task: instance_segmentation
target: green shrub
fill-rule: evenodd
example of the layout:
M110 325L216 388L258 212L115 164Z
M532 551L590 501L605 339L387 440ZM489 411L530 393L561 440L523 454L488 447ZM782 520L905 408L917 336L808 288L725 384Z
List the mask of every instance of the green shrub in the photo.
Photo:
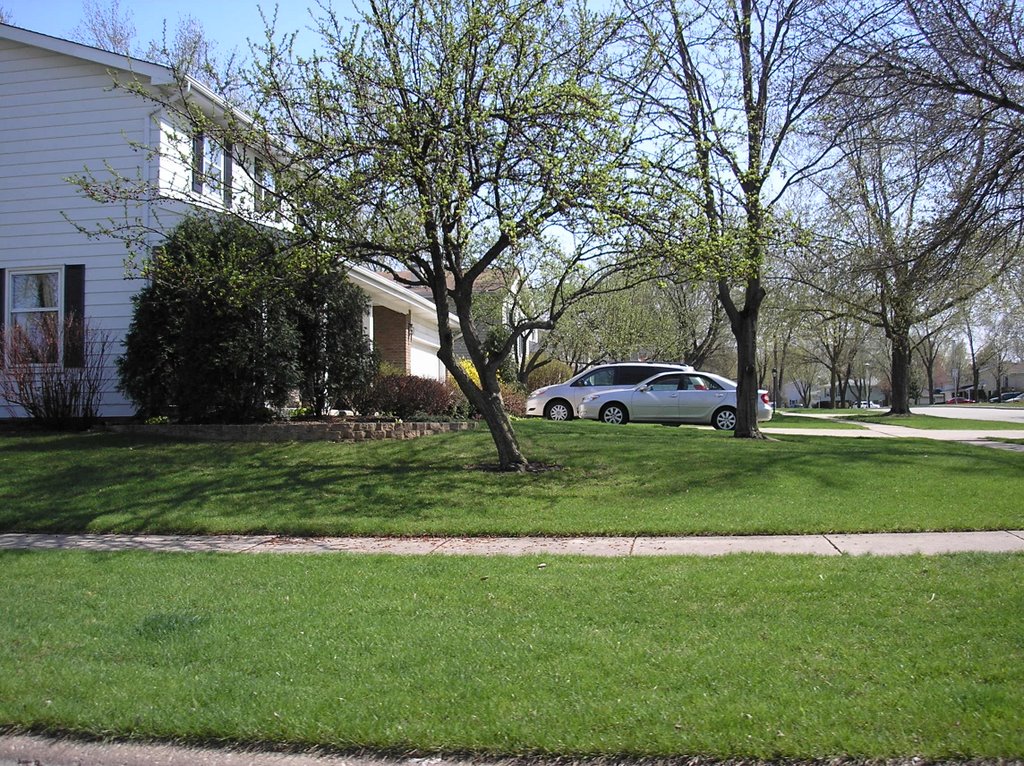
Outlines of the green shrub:
M121 389L132 399L142 417L172 415L184 422L251 422L269 419L284 405L291 390L298 388L304 403L316 416L344 403L349 391L367 386L375 370L375 358L361 326L367 297L346 279L346 272L332 255L293 249L283 234L226 217L190 216L180 222L144 269L151 282L133 298L135 310L118 367Z
M296 327L298 344L297 355L300 397L313 416L322 416L332 408L345 409L350 405L355 392L369 385L377 370L377 358L363 329L362 318L368 305L367 295L348 280L345 270L336 261L313 256L300 271L290 312Z
M297 333L288 313L292 300L287 265L280 255L284 243L280 236L230 218L191 216L181 220L145 268L152 282L133 298L135 311L125 342L125 353L118 363L121 389L135 402L142 417L165 415L176 409L178 419L185 422L249 422L269 419L272 407L282 406L297 378Z

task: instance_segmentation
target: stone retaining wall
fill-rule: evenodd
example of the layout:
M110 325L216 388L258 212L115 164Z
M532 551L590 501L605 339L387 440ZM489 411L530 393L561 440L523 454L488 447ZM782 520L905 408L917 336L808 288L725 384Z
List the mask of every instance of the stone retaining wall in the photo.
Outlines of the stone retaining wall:
M197 425L170 424L160 425L138 424L107 424L106 429L117 433L141 434L211 441L263 442L310 441L354 442L389 439L408 439L449 432L471 430L476 427L476 422L360 422L339 421L327 422L278 423L242 425L221 425L217 424Z

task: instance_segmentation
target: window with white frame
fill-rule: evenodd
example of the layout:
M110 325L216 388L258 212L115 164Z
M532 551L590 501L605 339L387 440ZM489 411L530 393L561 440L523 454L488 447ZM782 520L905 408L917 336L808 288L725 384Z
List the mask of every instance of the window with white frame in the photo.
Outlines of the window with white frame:
M215 198L227 207L232 205L232 165L230 151L226 151L222 145L203 133L197 133L193 139L193 171L192 188L195 193Z
M30 350L31 361L39 363L55 363L59 359L60 345L56 340L59 336L61 309L61 269L43 270L11 270L7 272L5 305L9 307L4 323L10 330L12 339L18 337L26 342L23 347Z
M265 162L258 158L254 162L254 190L255 212L260 213L267 213L276 221L281 221L281 210L276 187L276 179L272 170Z
M86 360L86 325L85 304L86 270L83 264L66 264L57 266L39 267L0 268L0 330L6 342L0 352L0 367L7 361L19 364L41 364L60 363L67 367L83 367Z
M204 156L203 154L205 191L210 194L217 195L221 193L223 188L224 154L220 145L206 136L204 143Z

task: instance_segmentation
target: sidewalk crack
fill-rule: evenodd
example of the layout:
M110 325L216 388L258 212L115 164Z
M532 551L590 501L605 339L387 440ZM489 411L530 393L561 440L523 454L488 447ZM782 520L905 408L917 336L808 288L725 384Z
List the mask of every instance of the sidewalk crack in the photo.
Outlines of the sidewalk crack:
M823 539L825 539L841 556L846 555L830 538L828 535L822 535Z

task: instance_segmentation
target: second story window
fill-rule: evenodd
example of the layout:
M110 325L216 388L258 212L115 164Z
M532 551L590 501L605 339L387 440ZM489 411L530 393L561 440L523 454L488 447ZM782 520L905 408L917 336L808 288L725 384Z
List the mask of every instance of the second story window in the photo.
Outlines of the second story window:
M256 212L269 214L276 221L281 221L281 211L276 186L276 180L272 171L263 160L256 159L254 163L254 199Z
M193 169L192 188L195 193L210 198L214 198L223 203L225 207L230 207L232 202L232 166L230 152L226 152L219 143L203 133L197 133L193 139Z

